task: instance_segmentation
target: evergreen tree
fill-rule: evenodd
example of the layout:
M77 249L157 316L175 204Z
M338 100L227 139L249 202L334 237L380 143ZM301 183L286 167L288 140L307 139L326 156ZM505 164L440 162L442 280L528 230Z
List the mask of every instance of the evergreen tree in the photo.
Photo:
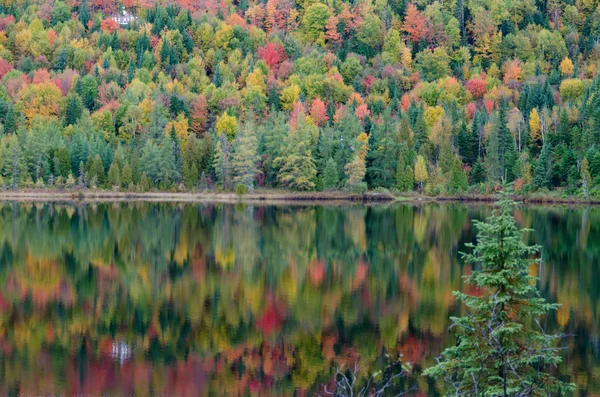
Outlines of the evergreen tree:
M119 166L117 162L113 161L109 169L107 177L107 184L109 188L115 186L120 187L121 185L121 178Z
M94 180L98 184L94 187L99 187L103 185L105 181L105 172L100 155L98 153L93 159L90 166L89 171L89 176L90 180ZM94 186L94 184L91 185Z
M67 99L67 105L65 115L64 126L74 125L81 116L83 112L83 105L81 100L77 94L71 94Z
M275 164L280 167L279 177L279 181L282 185L295 190L314 190L317 171L315 162L312 153L312 149L310 131L304 120L304 115L299 115L298 126L296 130L290 131L285 141L285 149L280 157L275 159Z
M550 366L555 366L561 362L560 348L556 345L561 336L546 334L538 320L559 306L548 303L541 297L537 287L537 279L529 274L530 265L540 260L530 258L539 251L539 246L527 246L523 241L524 230L518 229L511 209L517 204L509 199L510 189L505 189L497 210L484 222L474 221L478 232L476 245L468 244L473 250L471 254L463 254L465 262L482 267L465 277L465 282L481 292L475 295L454 291L458 300L464 303L470 312L465 316L451 318L458 337L457 344L444 350L436 366L427 369L423 375L442 380L449 385L446 396L462 395L517 396L548 395L552 394L561 395L575 389L574 384L566 384L546 372Z
M129 185L133 183L132 170L129 164L127 163L126 162L122 169L121 174L121 182L124 187L128 187Z
M254 180L258 171L257 166L259 160L258 151L258 141L254 132L255 126L251 120L255 117L249 114L246 118L247 120L245 125L235 138L234 151L231 162L235 186L244 185L250 192L254 186Z
M231 171L230 160L230 153L229 144L225 134L221 134L217 141L214 154L213 166L214 168L217 184L226 190L230 189L230 175Z
M396 189L401 192L409 192L413 190L414 186L414 171L411 166L409 161L405 158L406 156L404 153L400 158L397 165L396 176Z
M480 157L478 157L471 171L470 175L472 184L477 184L484 183L486 180L486 170L483 162Z
M175 154L175 145L172 136L164 135L158 151L158 169L157 182L163 183L163 186L167 186L172 183L177 181L179 179L180 175L177 168L177 160Z
M589 170L588 162L587 158L584 158L581 163L581 171L582 189L584 196L588 201L592 198L590 196L591 176Z
M447 189L449 194L458 194L467 192L468 188L468 182L467 177L462 168L462 164L459 158L454 157L450 171L448 180L448 184Z
M84 164L83 161L80 161L79 165L78 180L78 184L79 188L81 188L85 187L86 181Z
M327 162L323 174L323 186L325 190L332 190L338 188L339 178L338 171L336 162L330 157Z
M550 149L549 144L545 144L542 149L541 153L535 163L534 167L533 184L538 188L550 187L551 173L551 166Z

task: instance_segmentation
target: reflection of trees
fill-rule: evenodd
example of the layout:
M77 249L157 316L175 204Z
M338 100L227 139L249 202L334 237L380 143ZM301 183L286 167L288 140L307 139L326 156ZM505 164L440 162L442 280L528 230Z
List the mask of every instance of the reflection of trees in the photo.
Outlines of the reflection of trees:
M273 394L290 394L299 389L312 389L328 380L334 360L360 360L365 371L378 366L385 351L400 351L418 367L431 364L431 358L448 340L446 333L448 315L456 311L451 291L461 287L461 277L466 271L456 253L473 237L469 219L485 216L483 208L458 205L338 206L270 207L133 203L85 205L3 204L0 208L0 284L6 286L0 292L0 394L7 394L20 384L28 384L31 395L52 385L58 395L73 383L79 392L97 394L135 390L137 395L166 393L188 395L197 390L244 394L250 391L271 390ZM598 291L593 285L597 277L599 250L592 242L600 241L600 211L577 209L526 209L517 214L521 223L537 230L532 239L543 245L544 265L538 270L543 292L565 305L551 322L565 325L579 337L570 339L569 367L579 373L583 390L599 391L597 355ZM132 347L133 357L121 367L110 358L113 343L124 342ZM86 374L95 373L93 382Z

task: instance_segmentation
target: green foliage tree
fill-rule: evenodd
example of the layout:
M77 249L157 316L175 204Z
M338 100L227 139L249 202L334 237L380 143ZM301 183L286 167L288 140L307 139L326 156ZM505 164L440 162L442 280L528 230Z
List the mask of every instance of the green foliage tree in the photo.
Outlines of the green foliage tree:
M339 177L337 165L335 161L330 157L327 161L323 175L323 184L325 190L331 190L337 188L339 181Z
M315 190L315 181L317 173L316 166L312 153L311 135L311 130L303 120L299 120L297 129L290 131L285 140L285 149L281 156L275 159L276 166L280 167L279 182L284 186L296 190Z
M530 264L540 261L531 257L540 250L538 246L527 246L523 241L524 230L519 230L511 213L515 203L508 198L511 191L506 186L498 208L486 222L474 221L478 232L476 245L468 244L473 253L462 255L467 263L480 264L481 268L465 277L465 282L479 290L482 294L472 295L461 292L453 292L457 299L465 304L469 312L464 316L451 318L458 337L457 344L444 350L438 360L438 364L424 371L424 375L442 380L447 386L446 396L473 395L507 396L562 394L574 390L574 385L563 382L548 373L549 367L558 365L561 361L559 342L561 334L547 334L539 320L559 306L547 303L537 290L537 279L529 274Z
M108 187L120 187L121 185L121 175L119 166L117 162L113 162L110 167L107 176L107 183Z
M258 141L255 135L255 126L253 122L247 122L244 127L237 136L234 145L234 151L231 162L232 170L234 176L233 180L235 185L244 185L249 191L253 191L255 177L258 171L257 164L259 160L258 149ZM253 118L253 115L248 115L247 119Z

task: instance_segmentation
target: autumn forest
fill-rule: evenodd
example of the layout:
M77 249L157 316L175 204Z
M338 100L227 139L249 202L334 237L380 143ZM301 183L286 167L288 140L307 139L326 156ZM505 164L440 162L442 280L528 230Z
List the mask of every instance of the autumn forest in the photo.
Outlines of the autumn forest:
M591 0L525 0L377 1L203 0L154 1L142 0L88 0L74 1L4 0L0 5L0 184L5 188L80 188L187 191L212 189L244 192L263 187L307 191L342 190L361 192L378 189L401 192L417 191L431 195L493 192L503 178L513 182L517 192L566 195L593 198L600 197L600 81L596 75L600 62L600 8Z

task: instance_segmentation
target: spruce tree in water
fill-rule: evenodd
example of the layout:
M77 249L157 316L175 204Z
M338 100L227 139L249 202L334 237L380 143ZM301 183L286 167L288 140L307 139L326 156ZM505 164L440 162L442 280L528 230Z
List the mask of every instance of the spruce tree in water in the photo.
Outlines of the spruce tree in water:
M504 188L498 208L486 222L474 222L478 232L476 245L468 244L473 253L463 255L465 262L482 267L464 278L466 283L478 288L481 293L478 297L454 291L456 298L468 307L468 315L451 318L458 337L457 345L446 349L438 359L438 364L424 371L425 376L443 380L448 385L445 396L536 396L559 395L574 390L574 385L562 382L546 371L562 362L558 345L561 334L547 334L541 324L540 319L557 308L557 304L548 303L541 297L537 288L537 278L529 274L529 265L540 261L530 257L540 251L538 246L527 246L523 241L524 230L517 227L512 211L516 203L508 198L512 190Z

